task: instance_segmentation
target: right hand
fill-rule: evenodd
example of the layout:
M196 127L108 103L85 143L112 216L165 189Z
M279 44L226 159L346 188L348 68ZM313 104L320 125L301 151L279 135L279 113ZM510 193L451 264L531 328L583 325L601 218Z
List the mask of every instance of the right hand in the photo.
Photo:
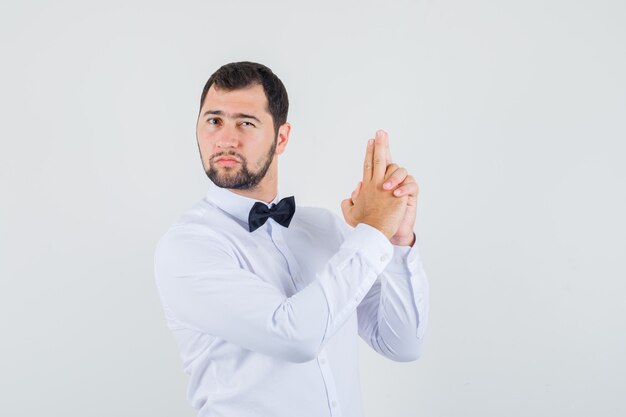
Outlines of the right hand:
M368 142L363 169L363 178L358 192L352 194L357 198L349 198L342 201L341 206L344 217L347 223L354 227L360 223L365 223L379 230L389 239L396 233L405 214L408 196L397 197L392 194L392 190L385 190L382 185L385 180L385 176L387 165L387 136L382 132L377 132L375 139Z

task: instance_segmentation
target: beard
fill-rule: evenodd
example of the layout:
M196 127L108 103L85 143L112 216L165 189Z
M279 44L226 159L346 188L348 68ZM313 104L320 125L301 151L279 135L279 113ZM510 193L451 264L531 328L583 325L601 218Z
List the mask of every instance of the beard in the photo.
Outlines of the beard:
M209 169L205 171L209 179L217 186L223 188L245 190L255 188L265 176L273 160L274 154L277 144L277 136L265 156L264 161L260 164L261 166L258 171L254 172L249 169L249 165L246 158L233 152L225 152L216 154L210 159L213 160L223 156L231 156L236 157L242 162L232 167L223 167L219 172L209 160Z

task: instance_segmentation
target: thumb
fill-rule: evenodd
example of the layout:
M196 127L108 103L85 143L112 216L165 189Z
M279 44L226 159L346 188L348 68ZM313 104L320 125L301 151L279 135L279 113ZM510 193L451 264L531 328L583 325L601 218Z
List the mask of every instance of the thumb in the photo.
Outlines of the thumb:
M349 198L341 201L341 207L343 215L345 220L347 220L349 216L349 213L353 204L351 199Z

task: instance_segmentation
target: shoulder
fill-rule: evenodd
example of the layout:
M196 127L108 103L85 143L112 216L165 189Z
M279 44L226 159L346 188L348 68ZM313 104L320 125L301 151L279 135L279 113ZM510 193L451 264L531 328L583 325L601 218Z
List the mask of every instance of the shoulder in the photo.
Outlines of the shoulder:
M156 256L171 252L183 252L199 245L220 247L225 231L228 227L228 220L235 221L226 216L216 207L210 204L207 200L203 199L181 213L157 242L156 249Z

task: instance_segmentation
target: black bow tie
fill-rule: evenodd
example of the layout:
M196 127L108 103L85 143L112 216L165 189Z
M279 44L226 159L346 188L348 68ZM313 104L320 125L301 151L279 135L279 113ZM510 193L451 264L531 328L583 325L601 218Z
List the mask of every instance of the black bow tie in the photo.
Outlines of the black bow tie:
M250 211L248 223L249 223L249 231L252 232L265 223L270 216L272 218L277 222L283 226L288 227L296 209L295 200L293 196L292 196L281 199L278 203L269 208L263 202L255 202Z

